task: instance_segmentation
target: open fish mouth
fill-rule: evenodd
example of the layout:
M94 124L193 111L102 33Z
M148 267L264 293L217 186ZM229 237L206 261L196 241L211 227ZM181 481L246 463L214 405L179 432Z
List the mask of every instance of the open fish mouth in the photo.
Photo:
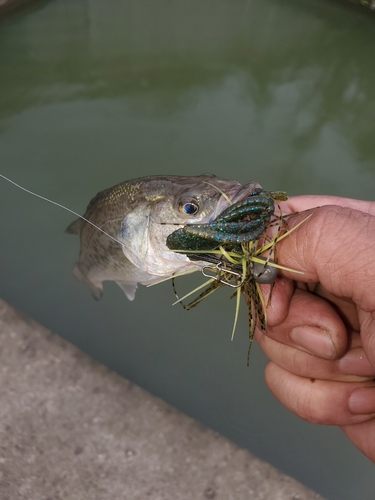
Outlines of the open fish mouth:
M208 219L202 221L202 223L207 223L211 222L215 219L229 206L245 199L249 197L254 190L262 187L258 183L253 181L242 185L240 184L229 189L225 192L220 190L217 186L208 181L204 181L219 191L222 195L219 199L216 206L214 210L207 218Z

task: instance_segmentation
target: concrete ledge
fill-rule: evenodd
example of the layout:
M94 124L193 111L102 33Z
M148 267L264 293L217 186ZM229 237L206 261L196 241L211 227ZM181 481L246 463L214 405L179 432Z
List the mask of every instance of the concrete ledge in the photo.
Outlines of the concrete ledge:
M321 497L235 445L136 386L95 362L76 348L29 319L23 317L0 299L0 499L5 500L177 500L193 499L240 500L244 499L317 500Z

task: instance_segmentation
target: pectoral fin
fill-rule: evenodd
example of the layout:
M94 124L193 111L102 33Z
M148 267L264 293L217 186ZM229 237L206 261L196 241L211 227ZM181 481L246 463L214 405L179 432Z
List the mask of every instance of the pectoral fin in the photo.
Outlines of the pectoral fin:
M134 300L137 287L137 284L131 284L124 282L120 281L116 281L116 282L118 285L123 291L128 299L128 300L132 301Z

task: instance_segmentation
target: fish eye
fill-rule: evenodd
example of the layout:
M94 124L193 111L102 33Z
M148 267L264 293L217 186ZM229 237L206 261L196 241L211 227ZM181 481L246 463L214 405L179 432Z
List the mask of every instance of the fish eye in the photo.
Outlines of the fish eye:
M199 209L199 205L197 200L195 199L181 199L178 207L180 212L185 214L188 215L195 215L198 213Z

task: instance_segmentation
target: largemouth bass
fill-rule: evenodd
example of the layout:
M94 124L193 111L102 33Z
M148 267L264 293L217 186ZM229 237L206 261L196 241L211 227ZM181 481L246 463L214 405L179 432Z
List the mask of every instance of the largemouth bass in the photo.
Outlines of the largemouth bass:
M171 251L166 245L167 237L179 227L183 228L187 224L202 224L211 222L225 209L231 204L244 199L260 186L255 181L242 185L236 181L205 174L200 176L152 176L127 181L100 192L91 200L84 215L96 227L81 219L75 221L67 228L67 232L79 235L81 243L79 257L74 270L75 276L88 284L97 300L102 296L103 281L115 281L122 289L129 300L133 300L138 284L148 285L182 272L194 271L205 266L206 262L192 261L184 254Z

